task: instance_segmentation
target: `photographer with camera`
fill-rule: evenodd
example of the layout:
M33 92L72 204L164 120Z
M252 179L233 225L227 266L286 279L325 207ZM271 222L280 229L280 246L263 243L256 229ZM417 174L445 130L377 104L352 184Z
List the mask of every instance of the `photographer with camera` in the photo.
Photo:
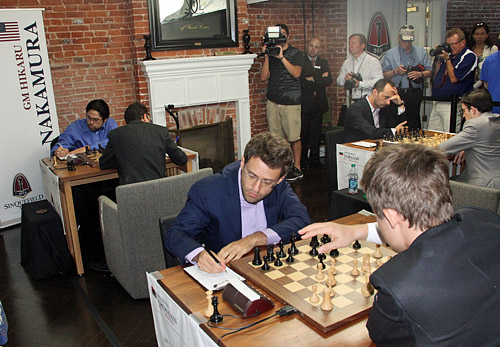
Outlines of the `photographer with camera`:
M386 54L382 63L383 74L385 79L391 79L398 88L398 92L405 104L406 111L397 119L398 124L402 119L407 121L409 129L421 129L420 112L420 107L423 94L422 87L424 78L431 76L431 66L430 59L426 51L422 48L413 46L414 36L414 27L410 25L405 25L400 28L398 39L399 45L389 50Z
M432 97L443 98L450 98L454 95L462 96L473 88L475 69L477 65L477 56L469 49L466 46L465 33L460 29L454 28L447 31L446 36L446 42L430 51L430 55L435 57L434 62L432 80ZM429 120L428 129L442 131L450 131L450 121L451 103L442 101L433 101L433 106ZM461 122L461 117L457 115L455 131L459 131Z
M349 36L349 52L351 56L346 59L342 65L337 80L337 85L341 87L345 87L349 92L350 99L348 105L358 100L367 95L371 94L373 86L378 80L383 78L382 68L379 60L365 51L367 42L366 36L356 33Z
M286 181L293 182L302 179L303 175L300 165L301 159L301 142L300 138L301 126L301 89L299 80L302 70L304 58L302 52L288 44L289 30L285 24L277 24L276 26L267 28L262 49L265 59L260 72L262 81L268 81L268 85L266 109L269 131L273 134L285 138L291 145L294 158L294 168L287 174Z

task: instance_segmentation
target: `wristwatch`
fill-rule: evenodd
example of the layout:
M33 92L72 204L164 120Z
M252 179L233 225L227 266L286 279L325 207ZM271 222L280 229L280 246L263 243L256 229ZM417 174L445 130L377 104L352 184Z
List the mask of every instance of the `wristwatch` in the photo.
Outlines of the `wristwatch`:
M404 105L404 101L403 101L399 104L394 104L399 107Z

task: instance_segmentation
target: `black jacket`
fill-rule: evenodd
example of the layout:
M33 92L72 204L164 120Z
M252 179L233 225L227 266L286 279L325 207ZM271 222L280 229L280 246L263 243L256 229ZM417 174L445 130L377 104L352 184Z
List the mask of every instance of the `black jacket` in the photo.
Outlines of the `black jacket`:
M301 92L301 108L302 112L306 112L317 111L324 114L329 108L325 87L331 85L333 80L327 60L317 56L314 68L306 54L304 57L304 64L300 78ZM314 82L306 80L305 77L314 77ZM328 77L322 77L323 72L328 72Z

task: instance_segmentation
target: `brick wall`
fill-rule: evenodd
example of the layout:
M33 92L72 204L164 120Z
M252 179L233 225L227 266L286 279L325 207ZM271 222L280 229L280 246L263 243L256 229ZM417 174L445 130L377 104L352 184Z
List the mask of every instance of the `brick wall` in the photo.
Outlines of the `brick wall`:
M123 112L128 104L137 100L147 104L147 83L136 62L145 57L143 34L149 34L148 11L147 0L2 0L2 8L44 8L44 20L57 109L61 131L72 121L83 116L86 104L92 99L101 98L109 103L112 116L123 125ZM160 59L213 55L215 51L243 51L241 37L243 29L250 29L252 51L257 52L266 27L281 22L288 24L291 31L290 43L300 49L304 49L305 39L312 38L312 27L314 21L314 33L322 39L324 48L322 55L329 61L334 80L346 55L346 0L315 0L311 9L312 1L292 0L276 0L247 6L246 0L237 0L239 48L231 48L167 51L152 52L155 58ZM462 0L448 0L447 27L462 26L467 22L467 27L478 21L486 21L491 26L496 42L500 28L498 0L483 0L474 2ZM251 114L252 134L267 130L265 111L265 93L268 85L260 81L259 72L263 59L259 58L253 65L250 72ZM336 87L334 83L327 91L332 100L332 113L335 122L345 97L343 90Z
M470 32L474 24L480 22L484 22L490 27L490 37L493 43L498 45L500 42L499 36L500 32L500 2L497 0L481 0L477 1L455 0L449 0L447 6L447 29L455 27L461 28L465 32Z

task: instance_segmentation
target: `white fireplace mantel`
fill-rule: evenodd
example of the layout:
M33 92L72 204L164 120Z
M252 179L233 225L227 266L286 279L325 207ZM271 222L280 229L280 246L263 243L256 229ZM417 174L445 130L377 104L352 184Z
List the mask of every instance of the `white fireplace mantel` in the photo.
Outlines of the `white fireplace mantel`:
M166 126L165 105L173 104L176 108L183 107L235 101L236 107L236 118L238 155L241 159L243 150L251 137L249 90L249 81L248 72L256 57L255 53L245 55L238 55L216 56L140 61L139 64L144 72L147 79L150 107L153 121L158 124Z

